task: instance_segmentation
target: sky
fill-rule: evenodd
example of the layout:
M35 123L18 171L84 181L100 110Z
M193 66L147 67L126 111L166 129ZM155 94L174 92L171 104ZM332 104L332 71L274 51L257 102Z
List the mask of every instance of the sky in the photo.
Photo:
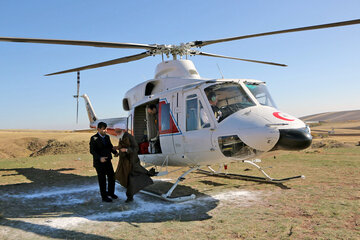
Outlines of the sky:
M275 0L238 0L208 1L186 0L181 1L165 0L113 1L107 0L101 1L89 0L85 1L61 0L56 1L40 0L1 0L0 5L0 37L13 37L61 39L158 44L178 44L198 40L208 40L350 20L360 18L360 1L356 0L301 0L297 1ZM286 68L274 66L201 56L190 57L202 78L221 78L217 64L225 78L247 78L265 81L274 100L281 111L297 117L324 112L360 109L360 24L350 26L268 36L215 44L203 47L202 51L222 55L288 64ZM83 99L80 99L79 112L79 123L76 125L76 101L73 97L76 93L76 73L44 77L45 74L105 61L142 52L142 49L119 49L24 43L12 43L0 42L0 129L79 129L88 128L89 124ZM106 118L127 116L127 112L122 109L122 99L127 90L144 81L153 78L156 65L161 62L161 55L133 62L84 71L81 72L80 95L85 93L89 96L98 118Z

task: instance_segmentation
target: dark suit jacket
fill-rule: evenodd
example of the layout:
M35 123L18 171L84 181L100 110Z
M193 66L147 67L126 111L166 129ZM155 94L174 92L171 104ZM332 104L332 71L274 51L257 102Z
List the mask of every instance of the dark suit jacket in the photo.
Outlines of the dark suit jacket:
M91 137L89 145L90 145L90 152L93 156L93 165L96 169L96 167L100 167L104 164L108 164L111 163L112 156L111 153L117 153L117 151L113 150L113 146L108 135L106 135L104 139L105 144L103 142L100 135L97 133ZM101 157L107 157L107 161L105 163L101 163L100 160Z

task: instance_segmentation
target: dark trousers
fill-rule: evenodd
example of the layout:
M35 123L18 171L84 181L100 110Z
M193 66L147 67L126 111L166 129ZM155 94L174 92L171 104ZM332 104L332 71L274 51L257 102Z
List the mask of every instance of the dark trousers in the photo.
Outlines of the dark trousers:
M101 197L104 198L108 196L106 195L110 195L114 194L115 186L115 180L113 167L111 163L111 162L107 163L104 163L103 165L96 167L95 168L97 172L98 179ZM106 176L107 178L107 183L108 181L107 190L106 189Z
M130 189L127 189L126 194L127 198L131 199L132 197L133 199L133 193L132 195L131 191L128 190Z

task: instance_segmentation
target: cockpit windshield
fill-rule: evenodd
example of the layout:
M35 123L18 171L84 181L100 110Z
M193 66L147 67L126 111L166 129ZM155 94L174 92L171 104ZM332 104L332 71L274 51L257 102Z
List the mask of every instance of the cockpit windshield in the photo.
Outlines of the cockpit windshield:
M245 82L246 87L248 88L261 105L268 106L272 107L277 108L275 103L271 97L269 93L265 84L261 82Z
M240 110L248 107L255 106L255 104L240 85L236 83L230 82L220 83L212 85L204 89L205 93L213 111L215 115L216 121L220 122L232 114Z

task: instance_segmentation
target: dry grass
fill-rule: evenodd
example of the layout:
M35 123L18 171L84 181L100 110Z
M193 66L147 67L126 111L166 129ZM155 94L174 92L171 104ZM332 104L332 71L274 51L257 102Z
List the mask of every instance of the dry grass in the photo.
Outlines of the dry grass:
M56 140L57 142L64 143L73 142L72 146L80 145L87 145L91 135L95 133L82 133L66 131L39 131L29 130L25 131L17 130L0 130L0 158L10 158L25 157L29 156L35 152L48 144L49 140Z
M348 111L328 112L316 114L302 117L300 118L304 121L317 121L336 122L342 122L351 121L355 119L359 120L360 118L360 110L352 110Z
M311 127L312 132L317 134L321 134L332 137L336 137L339 141L346 140L360 140L360 122L358 119L357 121L337 122L324 122ZM335 136L328 133L332 131L334 131ZM341 135L342 136L337 136L337 135Z

